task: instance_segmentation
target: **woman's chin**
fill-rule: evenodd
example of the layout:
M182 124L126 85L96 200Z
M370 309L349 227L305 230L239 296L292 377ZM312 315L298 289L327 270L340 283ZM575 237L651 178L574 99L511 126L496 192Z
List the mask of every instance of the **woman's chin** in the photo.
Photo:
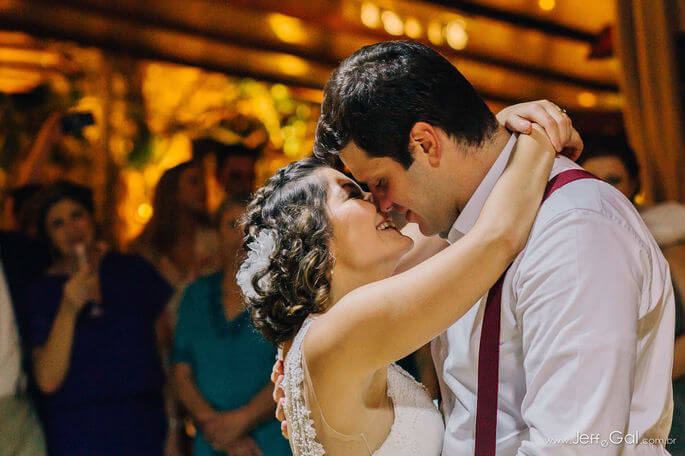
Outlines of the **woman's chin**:
M396 237L397 235L397 255L398 259L400 258L412 249L414 245L414 241L409 237L398 232L397 231Z

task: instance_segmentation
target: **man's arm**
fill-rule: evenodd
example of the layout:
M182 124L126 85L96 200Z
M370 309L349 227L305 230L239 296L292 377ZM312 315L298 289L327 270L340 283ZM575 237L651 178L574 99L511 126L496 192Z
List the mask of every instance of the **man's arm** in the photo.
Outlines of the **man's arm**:
M613 432L627 435L636 355L638 309L642 287L642 272L634 240L626 230L599 214L588 211L574 211L560 215L530 240L514 278L514 288L517 292L516 317L522 332L523 365L526 379L526 391L522 404L522 416L530 430L530 438L522 443L518 453L525 456L560 454L586 455L591 454L620 455L624 447L619 443L609 443L603 448L601 442L610 440Z

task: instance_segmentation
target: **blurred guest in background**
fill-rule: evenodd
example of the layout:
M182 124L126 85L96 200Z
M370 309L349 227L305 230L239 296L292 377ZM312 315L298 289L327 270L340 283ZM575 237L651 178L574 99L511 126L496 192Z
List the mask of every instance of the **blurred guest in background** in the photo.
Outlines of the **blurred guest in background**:
M676 202L668 202L641 209L641 214L647 226L661 248L664 255L670 266L675 296L676 309L673 384L674 411L670 437L671 441L666 447L672 455L685 455L685 311L682 291L685 290L685 206ZM635 198L640 190L640 171L638 161L633 150L626 142L612 138L590 138L585 140L585 148L579 162L587 170L614 186L635 204Z
M247 198L255 188L255 168L259 155L259 148L251 148L243 144L225 144L210 138L203 138L193 141L193 158L200 160L209 155L216 156L215 178L223 190L229 195L239 195Z
M647 208L641 212L645 222L659 244L671 270L676 306L676 319L675 323L676 335L674 350L673 385L674 412L670 435L671 441L666 447L673 456L685 456L685 302L684 298L685 284L685 206L676 202L667 202Z
M38 235L38 226L37 217L39 200L38 196L43 188L43 184L27 184L14 188L9 194L12 207L11 213L13 221L13 228L28 237L36 239Z
M165 369L168 373L168 362L178 307L183 291L189 283L198 277L221 268L221 260L218 232L211 224L207 203L207 188L204 169L200 160L195 160L182 163L165 171L155 187L153 202L153 215L137 239L133 241L129 247L130 252L140 254L155 266L161 275L173 286L175 291L167 306L169 318L160 339L160 348L164 362ZM171 391L165 391L167 413L170 419L170 429L166 455L173 456L182 453L182 449L188 441L181 427L182 411L178 409L175 399Z
M16 456L40 456L45 455L45 445L42 431L32 403L26 392L26 379L22 366L23 356L18 325L13 308L11 294L2 261L0 259L0 367L0 433L0 454ZM0 243L0 254L4 252L2 243Z
M42 394L40 404L49 455L162 455L167 425L162 396L164 378L155 340L155 325L173 290L152 266L139 256L125 255L109 250L98 239L94 216L92 195L89 189L65 181L46 188L39 216L41 234L49 240L55 259L46 273L32 284L28 291L30 344L33 348L33 362L36 380Z
M258 152L240 144L225 146L225 147L217 151L217 169L216 176L218 181L226 192L230 195L243 195L246 197L255 189L255 167L258 156Z
M253 329L235 280L236 266L236 253L241 246L242 234L238 226L243 207L240 199L230 198L223 202L217 214L224 252L224 270L200 278L187 288L181 302L172 353L173 377L179 399L189 411L196 425L194 456L211 456L227 454L231 456L249 456L261 454L268 456L290 455L289 445L281 436L279 423L273 419L274 406L269 378L276 350Z
M592 137L584 139L585 147L578 163L588 171L615 187L629 199L634 202L634 198L640 191L640 173L638 161L632 148L623 140L613 137Z
M166 279L171 284L178 290L183 290L187 284L196 278L220 267L221 259L217 253L219 246L218 233L210 225L207 203L207 191L204 171L201 162L188 161L166 170L157 184L154 193L152 217L136 240L129 247L130 251L141 255L151 262Z

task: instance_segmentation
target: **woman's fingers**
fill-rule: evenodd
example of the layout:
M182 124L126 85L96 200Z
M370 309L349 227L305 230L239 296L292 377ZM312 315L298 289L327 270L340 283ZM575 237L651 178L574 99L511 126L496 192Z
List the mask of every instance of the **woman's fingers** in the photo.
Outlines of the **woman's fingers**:
M280 374L278 378L275 382L273 394L273 398L274 402L278 404L278 403L281 399L285 397L285 395L281 385L284 378L284 376Z
M281 398L278 402L275 414L277 420L281 421L285 421L286 419L285 413L284 410L285 399Z
M533 111L532 116L535 122L542 126L556 151L560 151L562 147L561 144L561 131L557 119L550 114L547 109L540 104L534 104L532 108Z
M507 119L505 126L508 130L525 134L529 134L532 127L532 123L528 120L521 116L516 114Z
M553 103L545 100L544 106L548 114L553 118L557 125L559 133L559 143L555 147L558 153L562 150L571 137L571 131L572 125L569 117L560 107Z
M289 432L288 425L287 421L283 421L281 424L281 431L284 438L289 440Z
M582 140L578 132L573 128L571 130L571 137L561 153L569 158L576 162L581 155L584 145Z
M274 363L272 370L271 377L272 384L277 382L275 381L279 378L278 377L284 374L284 370L283 361L279 359Z

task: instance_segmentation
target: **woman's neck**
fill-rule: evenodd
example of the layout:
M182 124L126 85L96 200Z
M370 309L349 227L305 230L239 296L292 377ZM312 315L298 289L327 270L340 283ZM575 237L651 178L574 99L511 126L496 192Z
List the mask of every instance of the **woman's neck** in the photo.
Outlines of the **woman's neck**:
M337 264L332 273L331 286L329 297L329 308L334 305L347 294L358 288L376 281L382 280L391 276L394 268L389 265L386 267L382 266L372 269L363 270L346 267L345 265L338 266Z

